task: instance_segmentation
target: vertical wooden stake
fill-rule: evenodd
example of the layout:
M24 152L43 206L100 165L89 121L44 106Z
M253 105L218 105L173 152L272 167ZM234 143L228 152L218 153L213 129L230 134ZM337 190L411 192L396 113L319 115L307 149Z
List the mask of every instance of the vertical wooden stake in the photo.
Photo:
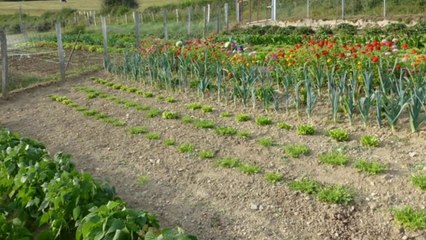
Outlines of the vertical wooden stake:
M139 13L137 12L133 12L134 16L135 27L136 39L136 48L138 48L140 43L140 28L139 17Z
M210 23L210 12L211 8L210 4L207 4L207 23Z
M205 39L207 35L207 9L204 5L203 8L203 21L204 19L203 24L203 38Z
M179 10L177 9L175 9L176 18L176 22L179 23Z
M229 30L229 5L230 4L226 3L224 5L224 19L225 17L224 21L225 19L226 32L230 31Z
M191 23L192 11L192 7L190 7L192 6L188 7L188 13L187 28L187 34L189 38L191 34Z
M2 96L3 98L7 98L8 96L8 65L7 46L7 41L5 32L2 30L0 30L0 45L1 49L2 67Z
M102 28L103 42L104 54L103 52L104 58L104 68L105 66L106 70L109 65L109 60L108 47L107 30L107 26L106 19L103 15L101 18Z
M164 38L167 42L168 40L168 35L167 20L167 9L164 9L163 12L163 16L164 32Z
M62 39L62 35L61 24L58 20L55 25L57 37L58 54L59 58L59 63L60 71L61 81L65 81L65 65L63 44Z

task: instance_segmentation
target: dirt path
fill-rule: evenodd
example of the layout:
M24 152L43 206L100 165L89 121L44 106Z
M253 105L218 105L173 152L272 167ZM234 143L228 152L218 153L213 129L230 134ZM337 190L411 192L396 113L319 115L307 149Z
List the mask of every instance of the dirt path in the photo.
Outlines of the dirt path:
M260 127L253 121L238 123L233 118L220 118L219 113L225 110L234 113L244 112L259 116L263 112L220 105L210 101L203 102L214 106L214 113L187 110L186 105L191 102L200 102L194 96L150 89L145 86L141 89L150 90L156 96L175 96L177 103L168 103L157 98L145 98L132 93L121 92L93 82L86 78L15 94L9 101L0 100L0 125L46 143L51 152L62 151L72 154L77 167L109 182L115 186L120 196L129 202L131 206L148 210L156 214L163 225L178 225L202 239L418 239L426 239L426 231L408 231L394 224L390 209L407 205L426 209L426 194L410 184L409 177L413 172L426 171L425 152L426 134L410 135L402 131L396 135L374 128L366 131L381 136L381 148L367 149L359 146L359 138L366 130L352 127L352 140L346 143L335 143L324 134L328 128L335 126L326 120L327 115L319 114L313 121L321 132L312 137L299 136L293 131L280 130L275 125ZM221 125L231 126L252 132L252 139L245 140L235 137L225 137L215 134L214 130L198 129L179 120L165 120L160 117L148 118L146 112L126 108L105 99L87 99L86 95L74 88L81 84L129 100L133 100L153 108L176 111L181 114L210 119ZM307 195L290 190L285 182L306 176L325 183L348 185L358 193L354 205L344 206L324 204ZM344 149L351 157L374 159L388 165L390 170L385 174L373 176L358 173L352 164L345 167L331 167L319 163L317 157L319 153L336 148ZM265 181L263 174L247 175L235 170L216 167L215 160L201 160L196 154L203 149L216 151L216 159L227 156L238 157L242 162L259 164L265 172L276 171L284 173L285 183L273 185ZM127 127L116 127L85 116L67 106L52 101L48 98L50 94L64 95L84 106L100 110L110 115L127 121ZM307 143L313 152L309 156L298 159L286 158L281 147L291 143ZM142 135L129 135L125 129L135 126L143 126L162 135L160 140L150 140ZM177 145L184 143L194 143L196 151L191 154L180 153L176 147L164 146L163 141L169 138L176 138ZM270 113L275 123L282 120L292 124L302 123L297 117ZM267 136L276 140L276 146L265 148L258 145L255 140ZM140 176L148 176L148 182L142 186L137 183ZM138 86L133 81L124 84Z

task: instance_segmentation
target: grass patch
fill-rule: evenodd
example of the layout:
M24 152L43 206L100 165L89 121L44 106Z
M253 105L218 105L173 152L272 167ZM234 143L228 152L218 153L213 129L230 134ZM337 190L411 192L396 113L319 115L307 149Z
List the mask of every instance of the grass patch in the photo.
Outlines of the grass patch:
M203 129L208 129L215 128L216 125L215 122L214 122L210 120L200 119L196 120L194 122L195 127Z
M162 118L165 119L177 119L179 118L179 114L177 112L171 111L166 111L162 113Z
M201 108L202 112L206 113L210 113L214 111L212 110L214 110L212 106L204 106Z
M314 180L307 178L303 178L305 179L297 180L293 181L288 184L289 188L293 190L308 194L315 194L320 190L321 186L322 185L318 182Z
M202 105L199 103L191 103L187 105L187 108L191 110L198 110L202 108Z
M227 157L220 159L215 162L219 165L218 166L226 168L235 168L240 166L240 162L239 159L230 157Z
M349 132L343 129L337 128L339 129L333 129L329 130L328 135L333 139L339 142L348 141L349 139Z
M310 151L309 147L307 145L303 144L292 144L294 145L289 145L284 148L284 152L291 157L296 158L298 158L303 155L309 155Z
M125 107L128 108L134 108L140 104L134 102L128 101L127 100L124 104Z
M357 160L355 163L355 167L360 171L365 172L372 175L376 175L384 172L388 169L387 168L385 165L378 162L369 161L365 160Z
M259 166L251 164L243 164L238 167L238 169L243 173L248 174L250 175L260 173L262 170L263 169Z
M393 213L394 218L398 223L407 228L410 229L416 230L421 229L426 229L426 211L422 210L416 210L409 206L406 206L405 208L399 209L394 210Z
M165 145L168 146L174 146L176 143L175 139L169 138L170 139L166 139L164 142Z
M141 111L149 110L149 107L145 105L138 104L138 105L134 107L136 110Z
M231 114L228 112L221 112L219 116L222 118L226 118L231 117Z
M347 188L343 186L340 186L334 185L332 186L328 186L321 188L317 195L318 200L323 202L337 204L348 204L352 202L353 202L355 195L352 191Z
M83 115L88 116L94 116L98 114L98 111L94 110L86 109L88 110L83 111Z
M256 117L255 122L258 124L256 125L263 126L272 124L272 120L270 118L263 116L257 118Z
M269 148L270 147L274 145L275 144L273 139L269 138L261 138L257 140L257 143L262 146L265 147Z
M178 147L179 152L184 153L191 153L195 150L193 149L195 148L193 144L186 143L179 145L179 149Z
M166 102L171 103L175 103L176 101L174 97L167 97L165 100Z
M237 134L238 130L232 127L218 127L216 128L216 132L218 135L225 136L233 136Z
M335 152L328 152L330 153L326 153L319 155L319 160L322 164L323 163L336 166L341 166L345 165L349 162L350 158L344 154L343 153Z
M194 118L192 116L186 115L182 117L182 122L185 123L189 124L194 122Z
M150 132L146 134L146 137L150 140L156 140L160 139L160 133Z
M247 114L239 114L235 117L236 121L241 122L243 122L251 120L251 116Z
M215 153L211 150L201 150L199 153L199 157L202 159L210 159L215 157Z
M161 110L157 108L156 108L149 110L147 114L147 115L149 118L153 118L159 116L161 114Z
M147 176L142 175L142 177L141 175L138 179L138 183L140 187L141 185L141 187L145 185L149 180L149 177Z
M307 124L302 124L298 126L297 127L297 131L298 135L314 135L316 131L315 127L313 125Z
M372 147L378 147L379 145L379 141L377 137L375 136L369 135L365 135L361 137L360 142L363 146Z
M132 127L128 129L128 131L129 133L134 135L139 134L144 134L148 132L148 129L145 127L137 126L139 127Z
M151 98L154 97L154 94L150 92L145 92L144 91L143 96L147 98Z
M425 191L426 191L426 174L419 174L417 175L413 175L411 178L411 180L412 184L416 186Z
M279 129L290 130L292 129L292 126L284 122L281 122L277 124L277 126Z
M265 174L265 180L271 183L275 183L279 182L283 180L283 174L276 172L269 172Z
M240 138L247 139L251 138L252 134L250 131L240 131L238 134L238 135Z

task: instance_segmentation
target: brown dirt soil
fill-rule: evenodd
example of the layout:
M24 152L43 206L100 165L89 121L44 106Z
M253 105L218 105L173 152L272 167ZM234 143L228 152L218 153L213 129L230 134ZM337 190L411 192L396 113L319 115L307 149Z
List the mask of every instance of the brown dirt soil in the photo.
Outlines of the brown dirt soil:
M115 186L120 197L129 202L129 206L147 210L156 214L163 226L179 226L202 239L280 239L409 239L426 240L426 231L410 231L399 226L393 220L391 209L409 205L422 209L426 209L426 193L410 184L410 174L426 171L426 133L410 134L403 129L393 134L386 129L351 127L330 122L325 112L319 112L311 121L320 130L315 136L298 136L295 130L279 130L275 124L282 120L294 125L305 122L305 118L279 113L269 112L216 103L214 95L201 102L194 94L167 91L150 88L131 81L115 80L153 93L157 96L175 96L177 103L168 103L155 97L147 98L134 94L111 89L91 81L87 77L16 93L8 100L0 100L0 125L44 142L52 152L63 151L72 154L78 168L108 181ZM251 131L253 135L251 139L243 140L237 137L225 137L215 134L214 130L198 129L179 120L165 120L160 117L148 118L146 112L126 108L105 99L87 99L85 94L76 90L77 85L88 86L119 97L162 109L213 120L218 124ZM346 206L322 203L313 197L290 190L286 182L303 177L309 177L324 183L347 185L357 193L354 204ZM333 167L319 163L317 155L332 149L344 149L353 159L364 158L377 160L389 166L389 170L384 174L372 176L357 172L352 163L347 166ZM246 175L235 169L226 169L216 166L215 160L224 156L234 156L247 163L255 163L263 167L263 173L273 171L284 173L284 183L272 184L265 181L263 174ZM110 115L127 121L127 127L116 127L83 115L67 106L50 100L49 94L64 95L84 106L100 110ZM311 155L296 159L286 157L281 148L291 143L306 143L312 150ZM239 123L234 120L235 115L242 112L255 116L266 115L274 119L274 125L258 127L254 121ZM343 143L337 143L326 136L327 129L339 126L351 130L351 141ZM144 135L131 135L125 130L134 126L146 126L150 131L161 133L161 140L148 140ZM379 148L366 148L359 145L360 136L367 133L377 135L381 141ZM169 138L175 138L178 144L193 143L197 151L189 154L180 153L177 146L165 146L162 141ZM212 114L188 110L186 105L192 102L199 102L214 106ZM217 153L214 160L201 160L196 153L204 149L211 149ZM267 136L273 138L277 144L269 148L260 147L255 140ZM234 115L229 118L218 117L221 111L229 111ZM138 184L138 178L143 175L149 178L145 185ZM96 75L110 79L114 77L100 73ZM319 106L316 111L323 111L323 107Z

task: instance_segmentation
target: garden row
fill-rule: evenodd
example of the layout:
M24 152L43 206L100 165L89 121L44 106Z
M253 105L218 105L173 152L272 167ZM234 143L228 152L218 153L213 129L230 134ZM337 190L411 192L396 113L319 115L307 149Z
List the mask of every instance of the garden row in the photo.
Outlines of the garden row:
M289 182L289 188L310 194L315 194L320 201L335 203L350 203L353 199L354 195L353 191L345 187L337 185L323 185L310 179L304 179ZM231 168L236 168L245 173L250 174L263 173L262 166L246 163L242 163L238 158L226 156L217 160L215 165ZM139 110L148 110L150 107L126 100L121 99L113 95L104 93L87 87L79 87L78 89L86 93L88 98L93 98L99 96L108 100L112 100L116 103L126 107L133 107ZM319 156L320 162L335 165L346 165L349 161L349 157L341 153L332 152ZM361 170L373 174L377 174L385 170L385 166L374 162L360 160L356 162L355 166ZM152 93L145 92L135 88L129 87L104 80L97 79L96 82L108 85L112 88L123 91L136 93L150 97L155 97ZM289 145L284 148L288 156L298 157L309 152L309 148L304 145ZM145 134L148 139L156 140L161 138L160 134L155 132L150 132L146 127L140 126L128 128L128 131L132 134ZM163 119L175 119L179 118L180 114L176 112L161 111L160 109L155 109L156 115L148 114L148 117L162 116ZM194 125L209 126L205 128L214 128L216 123L206 120L189 119L182 116L182 121L188 123L193 123ZM283 180L283 175L277 172L272 171L265 173L265 179L271 182L277 182ZM178 151L184 153L191 153L196 149L195 145L188 143L183 143L178 146ZM208 149L198 151L199 157L203 159L210 158L215 158L215 151ZM424 187L425 176L419 175L413 177L412 180L415 185ZM270 147L273 143L270 138L262 138L257 141L263 146ZM423 215L421 211L416 213L412 208L407 208L400 211L405 211L409 214L420 214L420 220ZM165 145L176 145L176 140L172 138L163 140ZM210 112L211 107L198 104L195 109L205 109L206 112ZM377 140L371 139L369 140L363 140L373 145L377 144ZM400 215L401 212L395 211L395 218L399 221ZM166 98L166 102L172 103L176 100L172 98ZM405 223L402 219L403 225L410 226L411 220ZM424 225L419 225L412 228L424 228ZM238 114L237 119L244 118L248 118ZM193 108L197 104L191 104L189 107Z
M89 174L80 172L76 169L69 156L61 153L51 156L44 145L34 140L22 137L3 128L0 132L0 234L0 238L5 240L24 239L152 239L197 239L192 236L184 234L181 229L161 229L154 215L146 212L128 208L125 202L116 196L114 189L105 182L97 181ZM70 103L68 99L63 98L62 101ZM106 119L102 116L98 119Z

